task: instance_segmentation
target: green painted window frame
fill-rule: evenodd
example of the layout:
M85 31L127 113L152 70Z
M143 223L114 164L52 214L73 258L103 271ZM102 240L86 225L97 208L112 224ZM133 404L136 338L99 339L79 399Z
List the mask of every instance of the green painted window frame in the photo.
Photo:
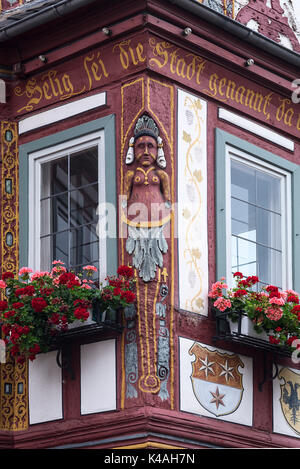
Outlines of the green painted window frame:
M216 280L226 276L227 258L226 233L226 145L228 145L253 156L258 159L289 172L291 176L291 201L292 205L291 209L292 265L292 283L291 288L300 293L300 264L297 259L300 259L300 212L298 207L300 199L300 166L261 148L249 142L220 129L216 127L215 132L215 187L216 227Z
M20 227L19 238L19 263L20 267L28 265L29 233L29 189L28 185L29 175L29 154L56 145L67 142L79 137L85 136L91 133L102 130L104 131L105 149L105 176L106 202L113 205L117 210L116 164L115 133L115 116L111 114L105 117L94 120L87 123L76 126L70 128L30 142L19 146L19 223ZM118 247L117 236L114 238L107 237L106 242L106 253L107 275L111 275L115 274L118 263Z

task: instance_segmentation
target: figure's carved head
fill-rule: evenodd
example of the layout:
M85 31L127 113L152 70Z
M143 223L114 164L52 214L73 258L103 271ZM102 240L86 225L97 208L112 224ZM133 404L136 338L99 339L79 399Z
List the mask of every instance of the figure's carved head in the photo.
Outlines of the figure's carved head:
M166 161L164 156L162 139L159 135L159 130L156 124L152 118L145 114L137 120L134 131L134 137L130 138L128 151L126 157L126 164L130 164L134 161L135 157L138 159L141 164L147 166L155 162L161 168L166 168Z
M136 160L143 166L149 166L154 163L157 159L157 141L154 137L146 135L142 135L135 139L134 148L134 152Z

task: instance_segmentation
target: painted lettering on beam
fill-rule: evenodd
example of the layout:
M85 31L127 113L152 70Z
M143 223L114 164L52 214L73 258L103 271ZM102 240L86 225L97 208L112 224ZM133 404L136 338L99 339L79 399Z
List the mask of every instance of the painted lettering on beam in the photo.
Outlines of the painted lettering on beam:
M298 136L300 131L300 114L299 109L294 102L286 97L281 96L268 89L257 84L193 53L185 50L171 43L151 35L142 34L137 37L124 40L103 46L103 48L91 51L86 55L73 58L72 62L67 62L36 77L30 78L22 84L14 88L13 98L18 98L14 104L17 113L22 114L30 112L58 101L66 100L75 96L104 86L111 81L121 77L126 73L136 72L148 68L192 88L198 92L222 103L228 104L252 117L266 122Z

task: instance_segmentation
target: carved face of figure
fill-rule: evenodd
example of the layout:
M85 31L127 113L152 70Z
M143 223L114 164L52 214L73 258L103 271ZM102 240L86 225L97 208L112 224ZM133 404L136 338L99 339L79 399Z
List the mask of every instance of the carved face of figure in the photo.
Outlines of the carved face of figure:
M138 163L144 166L149 166L155 162L157 158L157 144L156 139L150 136L140 136L136 141L134 146L134 150L135 158L137 159Z

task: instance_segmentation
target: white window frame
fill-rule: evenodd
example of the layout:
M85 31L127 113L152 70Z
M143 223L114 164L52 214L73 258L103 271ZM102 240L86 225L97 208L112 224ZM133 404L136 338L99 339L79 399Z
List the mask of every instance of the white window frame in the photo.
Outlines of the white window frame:
M270 174L281 178L281 210L282 258L282 290L292 288L292 216L291 209L292 205L291 192L291 173L285 170L258 158L242 150L240 150L226 143L226 160L225 173L226 180L225 184L226 188L226 199L225 203L226 211L226 242L227 252L226 278L228 286L232 286L232 275L231 228L231 160L233 159Z
M105 146L104 129L100 131L88 134L35 152L29 153L29 175L28 180L29 184L29 240L28 265L34 270L40 270L40 210L41 188L41 165L48 162L65 156L67 152L76 152L91 147L98 146L98 202L99 206L105 202L106 187L105 182ZM100 282L104 280L106 276L107 267L106 250L106 238L99 235L99 266L101 258Z

